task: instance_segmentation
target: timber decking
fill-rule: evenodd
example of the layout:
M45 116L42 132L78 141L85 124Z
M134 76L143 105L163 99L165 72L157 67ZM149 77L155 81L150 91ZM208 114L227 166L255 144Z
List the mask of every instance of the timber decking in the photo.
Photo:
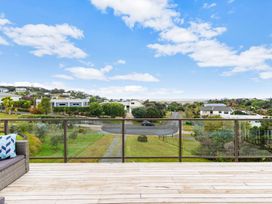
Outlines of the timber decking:
M5 196L8 204L17 203L35 204L46 203L72 203L76 204L81 203L182 203L272 203L272 163L87 163L76 163L60 164L31 164L29 173L28 173L0 192L0 196Z

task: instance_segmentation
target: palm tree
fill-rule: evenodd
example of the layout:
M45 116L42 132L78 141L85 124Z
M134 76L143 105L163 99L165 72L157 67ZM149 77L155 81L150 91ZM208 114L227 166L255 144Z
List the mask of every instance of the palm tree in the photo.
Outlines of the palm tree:
M14 105L14 102L12 98L10 97L6 97L2 99L2 102L5 109L5 112L10 115Z

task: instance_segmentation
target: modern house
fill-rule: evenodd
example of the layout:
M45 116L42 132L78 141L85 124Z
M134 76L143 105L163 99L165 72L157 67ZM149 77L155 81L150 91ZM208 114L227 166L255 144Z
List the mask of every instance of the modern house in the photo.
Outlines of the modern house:
M10 98L14 101L19 101L21 97L21 96L16 95L8 93L1 93L0 91L0 105L2 103L2 99L8 97L12 97Z
M23 93L27 91L27 88L21 87L19 87L15 89L15 92L19 93Z
M201 109L200 113L201 117L214 116L219 116L223 117L230 116L233 111L230 107L228 107L224 104L204 104L204 105Z
M117 102L120 103L124 105L125 109L126 112L128 113L132 113L132 110L135 108L142 107L143 105L141 101L137 100L128 100L126 101L121 101Z
M0 88L0 93L6 93L10 91L6 88Z
M89 99L51 99L52 107L87 107L89 104ZM41 99L37 99L36 101L36 105L38 105L41 101Z

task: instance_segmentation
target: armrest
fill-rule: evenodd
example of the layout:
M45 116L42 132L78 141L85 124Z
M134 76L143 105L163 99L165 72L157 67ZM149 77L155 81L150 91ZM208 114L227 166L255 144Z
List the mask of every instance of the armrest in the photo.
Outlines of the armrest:
M29 169L29 144L27 140L17 140L16 143L16 154L19 155L24 155L26 160L26 171L30 170Z

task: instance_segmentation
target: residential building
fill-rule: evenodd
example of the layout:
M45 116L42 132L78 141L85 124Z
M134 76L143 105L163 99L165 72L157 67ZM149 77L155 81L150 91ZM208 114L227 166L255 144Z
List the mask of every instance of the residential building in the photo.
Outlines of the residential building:
M0 88L0 93L6 93L10 91L6 88Z
M220 116L224 118L224 117L229 116L230 116L233 111L230 107L228 107L224 104L204 104L204 105L201 109L200 114L202 117L213 116Z
M126 101L121 101L117 102L120 103L124 105L126 112L131 114L133 109L135 108L142 107L143 105L141 101L137 100L128 100Z
M27 90L27 88L21 87L17 87L16 89L15 87L15 92L20 93L26 92Z
M10 98L14 101L19 101L21 97L21 96L16 95L8 93L1 93L0 91L0 105L2 103L2 99L8 97L12 97Z
M51 99L52 107L85 107L89 106L89 99ZM37 99L36 101L36 105L38 105L41 101L41 99Z

